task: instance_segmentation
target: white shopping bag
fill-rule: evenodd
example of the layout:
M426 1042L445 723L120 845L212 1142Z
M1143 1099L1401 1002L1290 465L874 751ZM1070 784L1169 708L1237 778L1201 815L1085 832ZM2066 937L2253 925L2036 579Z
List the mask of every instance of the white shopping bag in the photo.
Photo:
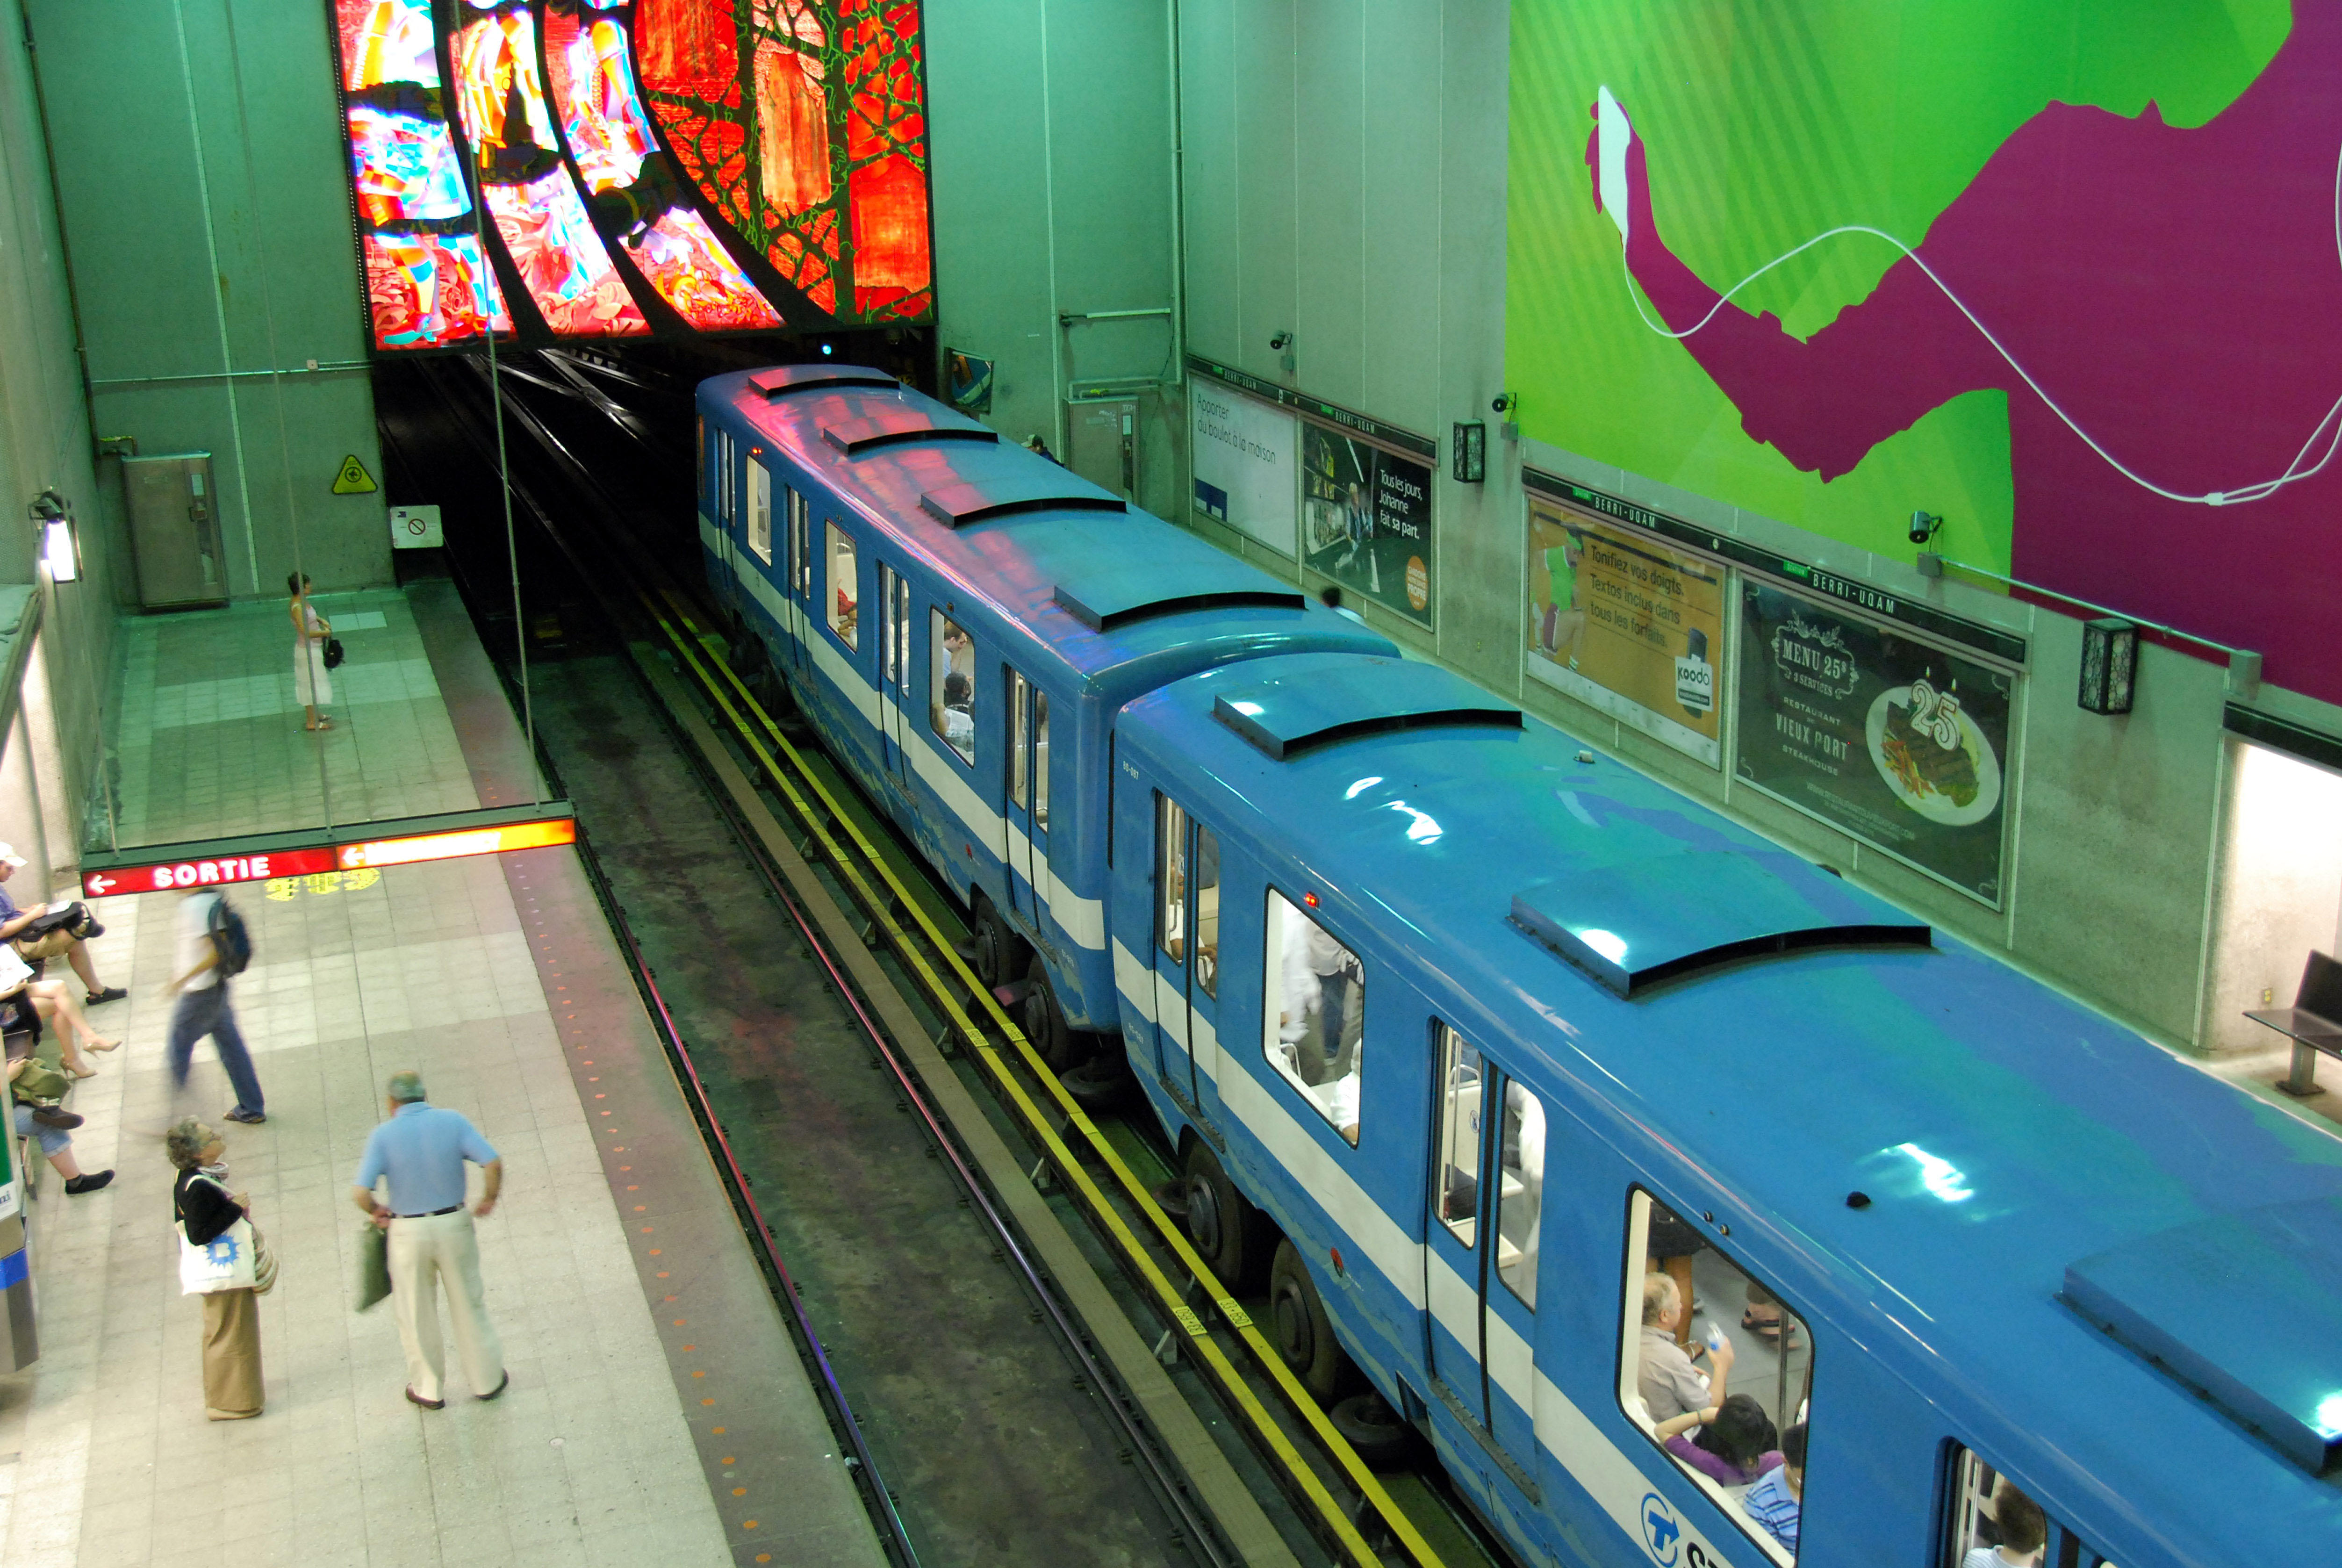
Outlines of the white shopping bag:
M180 1271L183 1293L209 1293L219 1291L253 1287L256 1284L255 1233L248 1219L240 1219L207 1244L197 1246L180 1236L181 1259Z

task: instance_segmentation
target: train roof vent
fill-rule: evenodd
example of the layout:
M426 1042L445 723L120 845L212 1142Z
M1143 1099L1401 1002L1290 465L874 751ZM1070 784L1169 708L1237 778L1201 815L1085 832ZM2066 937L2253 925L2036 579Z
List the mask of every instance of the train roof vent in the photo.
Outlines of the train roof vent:
M896 390L901 384L896 376L874 368L844 365L815 364L775 367L751 375L748 384L769 397L795 392L820 388L863 387Z
M1306 603L1299 591L1216 551L1183 552L1168 559L1131 559L1126 551L1101 551L1082 567L1076 582L1060 581L1054 589L1054 602L1093 630L1103 633L1148 619L1215 608L1260 607L1301 610Z
M1512 901L1511 920L1522 930L1621 997L1636 997L1659 983L1737 959L1820 947L1892 945L1923 947L1931 944L1931 927L1785 852L1693 851L1586 871L1520 892Z
M1214 716L1274 759L1287 760L1305 751L1356 738L1416 728L1470 726L1517 730L1522 726L1522 712L1436 666L1389 658L1347 658L1316 663L1291 676L1226 691L1216 698Z
M921 510L948 526L958 527L1016 514L1040 511L1094 511L1126 514L1127 503L1063 471L1035 477L972 481L946 485L922 495Z
M2069 1264L2061 1298L2071 1309L2260 1435L2292 1462L2315 1475L2342 1463L2342 1380L2332 1348L2342 1340L2342 1196L2278 1203L2197 1221L2147 1236Z
M858 457L892 445L946 442L997 442L997 433L971 419L944 411L932 412L907 405L884 409L876 414L823 425L820 432L828 444L849 457Z

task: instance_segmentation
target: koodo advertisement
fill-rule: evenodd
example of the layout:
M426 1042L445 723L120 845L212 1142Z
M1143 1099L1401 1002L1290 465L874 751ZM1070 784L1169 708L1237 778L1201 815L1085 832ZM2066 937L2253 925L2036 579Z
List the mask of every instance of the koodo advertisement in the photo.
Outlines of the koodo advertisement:
M1736 763L1739 778L1995 906L2000 902L2012 675L1777 588L1745 587Z

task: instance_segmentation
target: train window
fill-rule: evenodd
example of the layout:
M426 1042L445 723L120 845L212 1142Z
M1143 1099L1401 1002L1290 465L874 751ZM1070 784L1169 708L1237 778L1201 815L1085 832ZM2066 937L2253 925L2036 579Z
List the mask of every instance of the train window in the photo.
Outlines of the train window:
M975 762L975 656L968 633L939 611L931 611L931 726L965 762Z
M695 417L695 446L704 456L698 476L698 497L704 511L710 499L710 462L711 456L704 414Z
M1437 1118L1440 1220L1466 1248L1476 1246L1480 1143L1479 1103L1485 1070L1480 1054L1452 1028L1440 1024L1440 1099Z
M2045 1513L2041 1505L1972 1452L1956 1447L1954 1477L1944 1568L2114 1568L2107 1559Z
M1813 1351L1807 1325L1770 1289L1710 1244L1709 1233L1637 1188L1630 1193L1618 1397L1623 1410L1778 1564L1793 1564L1797 1551ZM1726 1317L1735 1306L1742 1308L1736 1324Z
M806 499L792 488L787 488L786 497L794 573L790 584L791 592L802 598L809 594L811 584L811 561L809 512Z
M1208 996L1216 998L1216 966L1220 904L1220 859L1216 833L1199 824L1196 831L1194 863L1196 948L1194 970L1196 987Z
M1020 808L1029 808L1029 756L1024 741L1027 732L1032 688L1024 675L1012 670L1008 674L1010 706L1007 752L1008 792L1011 803Z
M1546 1124L1539 1097L1508 1078L1505 1086L1505 1115L1499 1149L1499 1185L1497 1193L1496 1267L1499 1278L1527 1308L1536 1307L1539 1229Z
M769 472L762 463L752 460L747 464L748 497L746 536L750 549L768 566L773 562L771 499L772 482Z
M853 537L833 522L826 524L828 571L830 595L826 607L827 620L831 630L850 648L858 649L858 604L860 595L856 545Z
M1032 697L1034 712L1033 726L1034 744L1032 818L1037 829L1047 831L1049 816L1049 700L1046 692L1035 688Z
M1265 945L1264 1049L1266 1059L1353 1146L1358 1143L1365 979L1358 956L1274 889L1267 893Z
M1185 964L1189 923L1187 916L1188 900L1186 813L1176 803L1157 794L1157 944L1175 963Z

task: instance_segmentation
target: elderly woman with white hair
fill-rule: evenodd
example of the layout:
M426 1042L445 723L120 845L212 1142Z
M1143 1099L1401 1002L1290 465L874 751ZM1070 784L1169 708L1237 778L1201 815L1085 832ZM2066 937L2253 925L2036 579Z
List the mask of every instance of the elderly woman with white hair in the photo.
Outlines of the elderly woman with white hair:
M265 1396L256 1288L246 1285L205 1293L203 1355L205 1413L213 1421L249 1419L263 1413ZM209 1247L250 1216L247 1196L230 1193L225 1185L225 1142L215 1131L194 1116L178 1121L165 1134L165 1153L179 1173L175 1187L175 1219L187 1244L197 1249Z

